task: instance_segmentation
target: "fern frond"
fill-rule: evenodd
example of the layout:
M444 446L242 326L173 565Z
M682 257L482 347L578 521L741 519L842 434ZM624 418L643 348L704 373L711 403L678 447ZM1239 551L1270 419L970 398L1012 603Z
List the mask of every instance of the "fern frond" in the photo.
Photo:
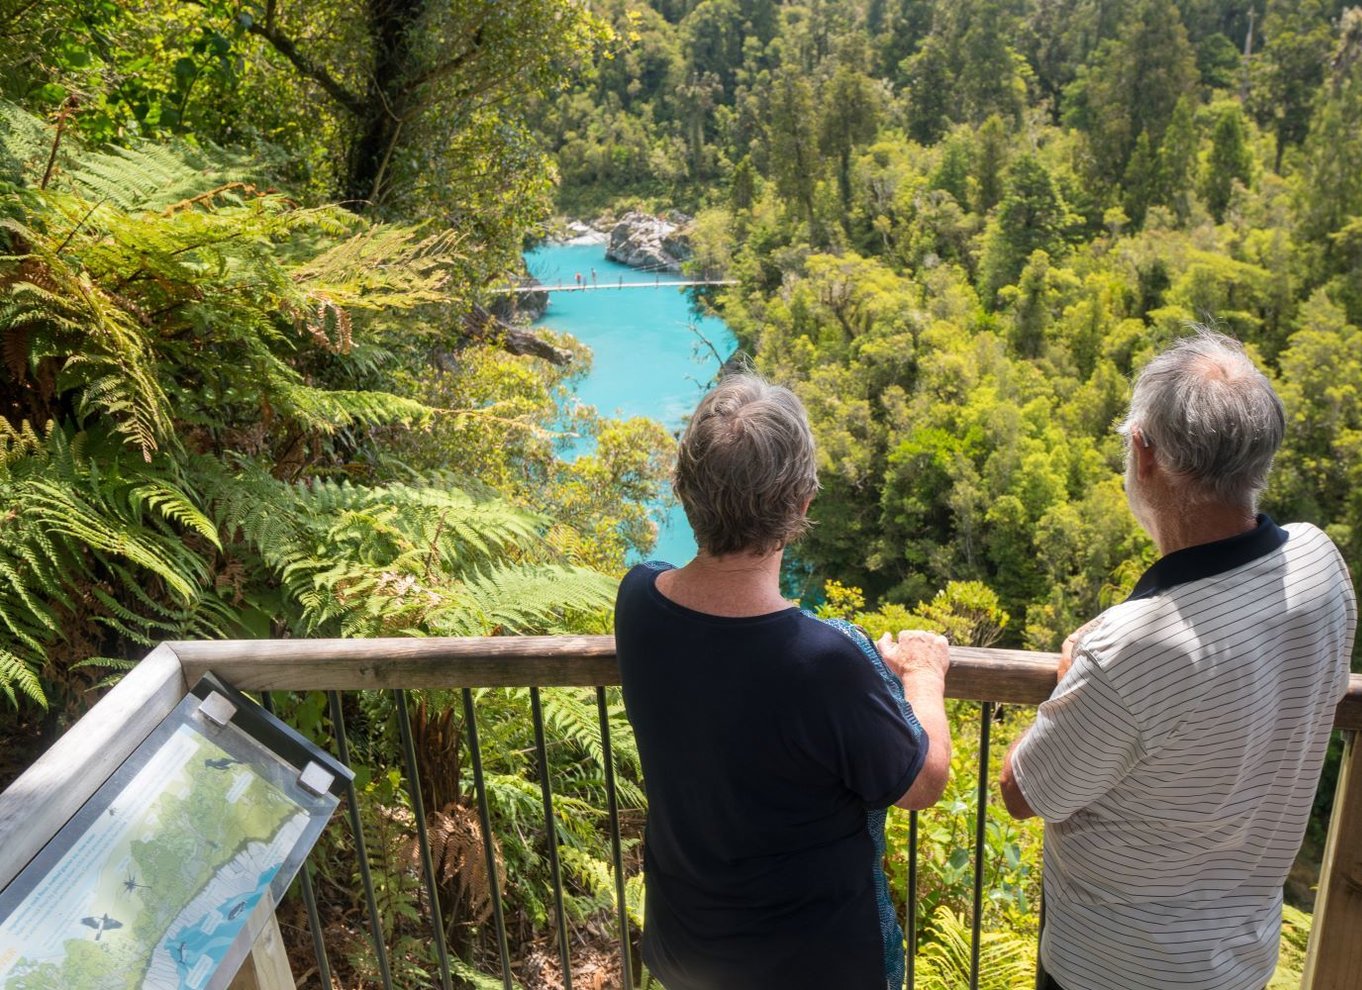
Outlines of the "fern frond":
M547 689L540 692L546 726L552 728L557 738L572 744L589 756L595 766L603 766L606 754L601 742L600 729L595 702L594 691L587 689Z
M479 971L456 955L451 954L449 961L451 973L470 985L475 990L504 990L505 984L501 976L493 977ZM510 985L514 990L524 990L522 983L512 977Z
M72 669L106 669L110 671L106 676L102 677L94 683L93 689L101 689L114 686L130 670L136 666L136 662L108 657L90 657L71 665Z
M25 167L37 168L36 163L50 146L50 137L48 125L40 119L22 110L13 104L0 100L0 163L9 157L18 168L9 178L16 183L22 181Z
M25 492L34 518L52 533L68 537L88 546L91 550L125 560L148 571L163 580L183 603L192 602L196 596L196 586L204 577L202 561L185 551L173 552L167 541L157 538L149 532L97 511L71 491L60 485L37 480L26 483Z
M539 567L513 566L494 567L466 578L458 596L450 603L455 607L431 617L432 628L445 635L469 635L493 633L525 634L550 631L560 628L565 611L587 612L610 607L616 583L608 576L592 571L550 565Z
M920 947L917 968L918 986L925 990L951 990L968 984L971 970L971 929L967 921L943 904L935 913L929 937ZM1036 939L1009 932L980 933L979 976L981 990L1025 990L1035 983Z
M165 518L175 522L187 529L198 533L220 550L221 546L216 528L211 520L192 503L184 492L158 480L149 480L133 486L130 491L129 500L133 507L140 509L144 504Z
M459 246L464 237L453 228L422 238L415 229L388 225L377 225L364 232L357 233L294 269L291 275L298 284L309 286L308 297L315 299L324 299L336 306L373 309L408 308L418 305L445 301L443 286L448 281L451 264L459 258Z
M6 696L12 705L17 705L16 690L43 708L47 708L47 700L42 688L37 672L28 662L5 649L0 648L0 692Z

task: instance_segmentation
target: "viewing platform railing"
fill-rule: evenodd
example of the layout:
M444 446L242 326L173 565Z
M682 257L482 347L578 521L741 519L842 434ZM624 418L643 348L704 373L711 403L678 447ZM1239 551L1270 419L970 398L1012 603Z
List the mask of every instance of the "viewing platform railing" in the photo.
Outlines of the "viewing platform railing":
M421 798L406 692L415 689L461 690L464 738L473 774L503 987L518 986L511 963L478 736L474 688L529 688L546 834L557 835L539 689L549 687L595 687L603 753L611 754L606 688L619 683L612 636L432 639L200 641L164 644L154 650L0 796L0 889L7 885L174 707L203 673L211 672L237 689L260 696L271 691L327 691L339 759L349 762L342 691L392 691L415 822L432 941L439 966L432 983L447 990L454 985ZM1357 739L1362 726L1362 675L1353 675L1347 696L1337 708L1335 723L1345 742L1302 985L1305 990L1362 990L1362 760ZM984 871L984 807L996 765L991 759L989 736L994 704L1036 705L1047 698L1055 685L1055 654L953 647L947 696L980 703L980 755L975 840L970 988L979 986L979 923ZM276 921L258 934L253 952L232 984L233 990L276 990L295 986ZM410 990L394 982L364 843L357 794L352 783L346 803L367 910L376 971L385 990ZM622 976L620 986L632 990L634 973L613 762L602 767L607 791ZM573 987L557 842L548 842L557 942L565 990ZM329 959L309 868L299 874L321 986L332 987ZM909 917L916 921L917 816L911 814L907 901ZM909 935L909 987L913 986L916 924L904 925Z

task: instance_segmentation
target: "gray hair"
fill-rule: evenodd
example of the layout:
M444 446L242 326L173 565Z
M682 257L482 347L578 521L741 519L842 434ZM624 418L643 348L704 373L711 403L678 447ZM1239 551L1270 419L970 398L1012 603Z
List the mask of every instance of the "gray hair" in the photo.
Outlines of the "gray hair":
M813 439L803 406L793 393L749 373L728 375L701 400L681 439L672 483L700 547L714 556L739 552L767 553L785 546L806 531L805 506L818 489Z
M1284 407L1266 377L1258 370L1237 340L1196 324L1193 335L1181 339L1153 359L1137 376L1128 416L1118 429L1130 440L1135 429L1154 450L1158 462L1182 482L1189 497L1198 501L1215 500L1256 510L1258 497L1266 486L1272 462L1285 434Z

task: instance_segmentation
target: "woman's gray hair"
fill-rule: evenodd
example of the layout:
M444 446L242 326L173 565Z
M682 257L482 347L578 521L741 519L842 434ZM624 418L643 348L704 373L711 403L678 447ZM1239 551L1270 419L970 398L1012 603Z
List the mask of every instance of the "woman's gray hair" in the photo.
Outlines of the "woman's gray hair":
M1266 486L1270 468L1286 431L1283 405L1266 377L1257 369L1238 341L1198 324L1194 334L1179 340L1149 363L1136 379L1129 413L1119 429L1130 440L1137 429L1144 443L1152 445L1158 462L1183 483L1188 497L1196 501L1215 500L1256 510L1258 497Z
M746 552L764 554L783 547L806 531L805 507L818 489L813 439L804 408L794 393L750 373L726 376L698 405L680 442L673 484L700 547L712 555Z

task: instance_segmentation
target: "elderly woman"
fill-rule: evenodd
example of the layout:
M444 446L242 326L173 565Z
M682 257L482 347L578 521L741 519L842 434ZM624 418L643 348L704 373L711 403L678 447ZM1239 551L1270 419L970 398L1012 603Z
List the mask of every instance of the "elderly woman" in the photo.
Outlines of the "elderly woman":
M942 698L948 654L944 638L915 630L880 640L882 654L852 625L823 622L781 598L778 580L784 547L807 528L806 512L817 489L813 441L802 405L792 393L748 374L727 377L701 401L681 441L673 484L700 546L696 558L681 568L654 562L637 566L624 578L617 599L616 634L625 703L638 740L649 803L645 853L647 891L643 960L669 990L873 990L902 985L903 947L881 869L886 808L924 808L939 799L949 772L950 745Z

